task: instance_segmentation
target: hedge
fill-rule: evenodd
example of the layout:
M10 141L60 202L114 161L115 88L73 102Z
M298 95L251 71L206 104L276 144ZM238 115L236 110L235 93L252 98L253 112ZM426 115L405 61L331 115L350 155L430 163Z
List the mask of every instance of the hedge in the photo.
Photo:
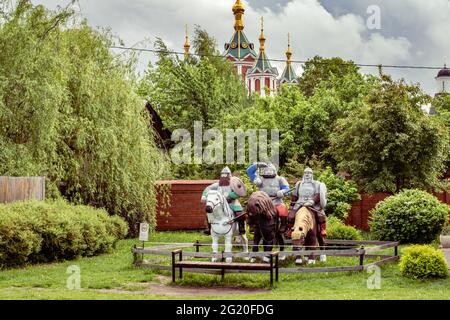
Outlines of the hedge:
M79 206L71 205L63 201L47 202L31 201L0 205L0 268L13 267L31 263L43 263L62 260L70 260L82 256L92 256L107 252L113 247L118 240L124 238L128 231L127 225L121 218L109 216L106 211L86 206Z
M371 212L371 217L369 223L370 229L375 238L382 240L393 240L405 243L414 243L423 244L430 243L436 239L444 228L447 221L450 207L446 204L441 203L436 197L424 191L412 189L402 191L398 194L387 198L378 204Z
M363 238L360 231L353 227L345 225L342 221L335 217L329 217L327 223L327 238L337 240L362 240Z

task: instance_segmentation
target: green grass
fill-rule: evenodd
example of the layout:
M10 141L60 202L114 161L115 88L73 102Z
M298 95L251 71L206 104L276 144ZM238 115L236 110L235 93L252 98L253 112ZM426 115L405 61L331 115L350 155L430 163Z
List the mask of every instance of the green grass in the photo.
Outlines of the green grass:
M279 284L272 290L268 290L261 293L252 293L240 295L206 296L170 296L156 295L151 292L141 293L142 287L158 280L157 274L169 276L169 272L154 271L132 267L131 247L135 244L139 244L138 240L124 240L119 242L116 249L111 253L91 258L82 258L72 261L34 266L0 271L0 299L197 299L255 299L259 300L270 299L300 300L309 299L450 299L450 279L420 281L404 278L400 274L397 263L392 263L381 268L381 290L371 290L367 288L368 273L362 272L318 274L281 274ZM176 282L176 286L210 287L215 286L257 288L268 288L268 274L226 274L224 283L218 275L184 273L184 280ZM154 234L150 241L155 242L180 242L209 241L208 237L198 233L171 232ZM80 266L82 290L69 290L65 287L68 275L65 270L72 265ZM323 266L357 265L357 258L329 257L329 261ZM167 265L170 258L165 257ZM400 247L400 253L406 247ZM145 256L147 259L156 257ZM102 290L111 289L107 292Z

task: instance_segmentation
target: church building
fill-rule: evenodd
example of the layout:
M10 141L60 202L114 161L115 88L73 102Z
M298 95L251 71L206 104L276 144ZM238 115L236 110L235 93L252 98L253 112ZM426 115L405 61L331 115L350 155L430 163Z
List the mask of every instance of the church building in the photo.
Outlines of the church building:
M292 64L292 55L290 34L288 34L288 47L286 53L286 61L284 69L280 77L277 68L272 66L266 52L266 38L264 34L264 21L261 17L261 32L259 38L259 51L257 55L254 43L250 42L248 37L244 32L244 21L245 7L240 0L236 0L232 8L235 19L233 36L229 42L224 45L225 49L223 56L232 63L237 73L242 79L246 86L249 94L258 93L262 97L275 96L279 88L284 85L298 84L298 78ZM450 70L444 65L444 69L440 70L436 78L438 89L437 94L450 93ZM184 46L185 57L189 56L190 45L186 31L186 38Z
M259 51L257 55L254 43L250 42L248 37L244 32L244 18L245 8L241 0L237 0L232 8L235 19L233 36L229 42L225 44L225 49L223 56L234 65L236 71L246 85L249 95L256 93L263 97L276 95L278 88L284 84L294 84L298 83L297 76L291 63L292 52L290 45L290 34L288 37L288 48L286 54L287 59L285 68L280 78L277 68L272 66L266 52L266 39L264 33L264 19L261 17L261 32L259 38ZM188 56L190 47L188 38L186 33L186 38L184 46L185 56Z
M290 38L288 41L288 46L286 66L281 78L278 79L279 74L277 68L272 66L266 52L266 39L264 33L264 21L261 17L261 32L259 38L259 51L258 55L256 54L254 44L250 42L244 32L244 24L243 17L246 10L240 0L236 0L232 10L235 17L234 33L230 42L225 44L225 48L224 57L228 60L235 66L237 73L241 76L247 88L250 95L256 92L263 97L276 95L278 88L283 84L292 84L298 82L297 77L291 63L291 58L292 54L290 46Z
M450 94L450 69L448 69L446 64L445 64L443 69L440 70L436 78L437 88L437 94Z

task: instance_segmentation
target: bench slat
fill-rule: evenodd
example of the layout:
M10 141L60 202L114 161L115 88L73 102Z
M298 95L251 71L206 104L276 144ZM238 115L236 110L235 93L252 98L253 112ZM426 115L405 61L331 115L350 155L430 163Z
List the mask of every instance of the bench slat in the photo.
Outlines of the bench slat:
M181 261L175 262L175 267L190 268L218 269L245 270L270 270L270 264L252 263L233 263L211 262L189 261Z

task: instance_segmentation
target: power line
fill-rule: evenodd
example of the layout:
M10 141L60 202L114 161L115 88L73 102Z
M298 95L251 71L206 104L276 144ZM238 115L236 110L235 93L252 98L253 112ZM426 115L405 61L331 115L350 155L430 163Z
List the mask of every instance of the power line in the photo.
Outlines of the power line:
M420 66L406 65L395 65L373 64L365 64L355 63L356 66L361 67L387 68L408 69L436 70L441 70L443 67ZM181 52L166 50L160 50L144 48L127 47L119 46L111 46L110 48L112 49L127 50L143 52L159 53L166 54L185 55L185 53ZM205 54L189 53L190 56L206 57L225 58L221 55ZM303 64L309 61L303 60L291 60L291 63ZM286 62L286 59L265 59L272 62ZM330 62L316 62L319 64L326 64ZM343 65L349 65L346 63L340 63Z

